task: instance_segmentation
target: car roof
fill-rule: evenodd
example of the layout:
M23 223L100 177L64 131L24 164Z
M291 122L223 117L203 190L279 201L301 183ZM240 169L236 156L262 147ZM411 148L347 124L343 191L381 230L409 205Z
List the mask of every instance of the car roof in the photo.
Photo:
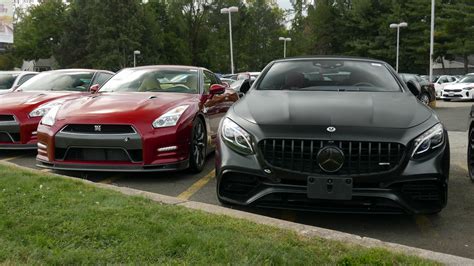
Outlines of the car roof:
M193 66L181 65L149 65L147 66L141 66L133 68L124 68L127 69L141 69L145 70L150 69L159 69L166 68L183 69L191 69L200 70L204 70L211 71L207 69L206 68Z
M111 73L113 74L114 72L106 70L90 69L84 69L79 68L75 69L63 69L51 70L43 72L40 73L53 73L51 72L57 73L55 72L63 73L80 72L98 72L98 71Z
M20 71L0 71L0 74L36 74L39 72L27 71L22 71L18 70Z
M386 62L380 60L368 58L361 57L347 56L327 55L314 55L312 56L303 56L291 57L280 59L275 60L274 62L278 62L295 61L302 60L321 59L342 60L362 61L386 64Z

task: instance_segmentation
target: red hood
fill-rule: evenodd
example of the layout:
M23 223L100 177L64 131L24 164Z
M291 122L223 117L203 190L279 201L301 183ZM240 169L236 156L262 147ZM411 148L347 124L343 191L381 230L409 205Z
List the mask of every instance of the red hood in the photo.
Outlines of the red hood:
M41 105L48 102L59 99L73 99L84 95L89 93L84 93L65 91L58 92L44 91L32 91L28 92L13 92L5 94L0 97L0 113L8 113L18 111L31 111Z
M62 120L67 119L67 123L124 123L133 124L137 119L141 122L151 122L170 109L176 106L187 104L191 105L199 102L199 94L169 93L160 93L152 92L148 93L142 92L128 92L120 93L116 92L114 93L100 93L68 102L62 106L56 118L58 120Z

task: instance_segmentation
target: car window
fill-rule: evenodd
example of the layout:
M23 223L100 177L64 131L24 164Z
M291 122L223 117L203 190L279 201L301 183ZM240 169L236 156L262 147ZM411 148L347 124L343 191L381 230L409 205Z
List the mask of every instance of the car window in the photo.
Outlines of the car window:
M17 86L18 85L19 86L21 85L36 75L37 74L26 74L22 76L18 82Z
M474 83L474 76L467 76L463 78L458 82L461 83Z
M215 75L207 71L204 71L204 94L208 94L209 93L209 89L211 85L216 84L220 84L220 82Z
M54 71L50 72L44 72L37 75L33 77L19 87L24 91L86 91L89 89L90 85L94 72L90 71L79 71L75 72L71 71Z
M102 87L113 75L114 74L102 72L98 72L96 76L93 83L99 85L99 87Z
M0 74L0 90L6 90L12 88L13 85L18 75L19 74Z
M381 63L356 60L326 59L303 59L297 60L278 62L272 65L258 85L257 89L262 90L295 90L318 91L372 91L376 92L383 91L403 91L394 76L385 65Z
M198 94L198 70L184 68L180 69L174 68L167 69L147 68L145 69L126 69L121 71L112 77L100 90L100 92L118 92L122 91L135 92L163 92Z

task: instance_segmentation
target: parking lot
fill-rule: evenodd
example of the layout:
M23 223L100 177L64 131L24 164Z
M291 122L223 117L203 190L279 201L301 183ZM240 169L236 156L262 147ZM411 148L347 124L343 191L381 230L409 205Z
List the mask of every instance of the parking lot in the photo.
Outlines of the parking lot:
M471 258L474 258L474 227L471 220L474 215L474 186L467 176L466 161L467 119L472 103L468 102L438 102L435 110L449 131L451 147L451 168L448 206L440 214L432 216L382 215L321 214L317 213L254 209L245 210L301 223L308 224L373 238ZM174 173L143 174L103 173L82 173L62 172L60 173L87 179L94 181L133 188L212 204L219 204L216 198L213 155L211 155L203 172L197 175L193 175L186 172ZM1 152L0 159L31 168L35 168L35 152Z

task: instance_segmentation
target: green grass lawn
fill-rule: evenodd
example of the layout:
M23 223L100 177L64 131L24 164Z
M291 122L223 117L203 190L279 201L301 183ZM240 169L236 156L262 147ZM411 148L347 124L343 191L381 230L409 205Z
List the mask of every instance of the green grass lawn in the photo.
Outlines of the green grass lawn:
M382 249L368 249L327 240L301 237L295 233L224 216L213 215L176 206L162 205L143 198L126 196L119 193L97 188L78 181L72 181L46 174L38 174L12 167L0 166L0 263L13 264L95 264L99 263L174 264L283 264L307 265L328 264L356 265L361 264L377 265L394 264L431 264L431 262L412 257L392 253Z

